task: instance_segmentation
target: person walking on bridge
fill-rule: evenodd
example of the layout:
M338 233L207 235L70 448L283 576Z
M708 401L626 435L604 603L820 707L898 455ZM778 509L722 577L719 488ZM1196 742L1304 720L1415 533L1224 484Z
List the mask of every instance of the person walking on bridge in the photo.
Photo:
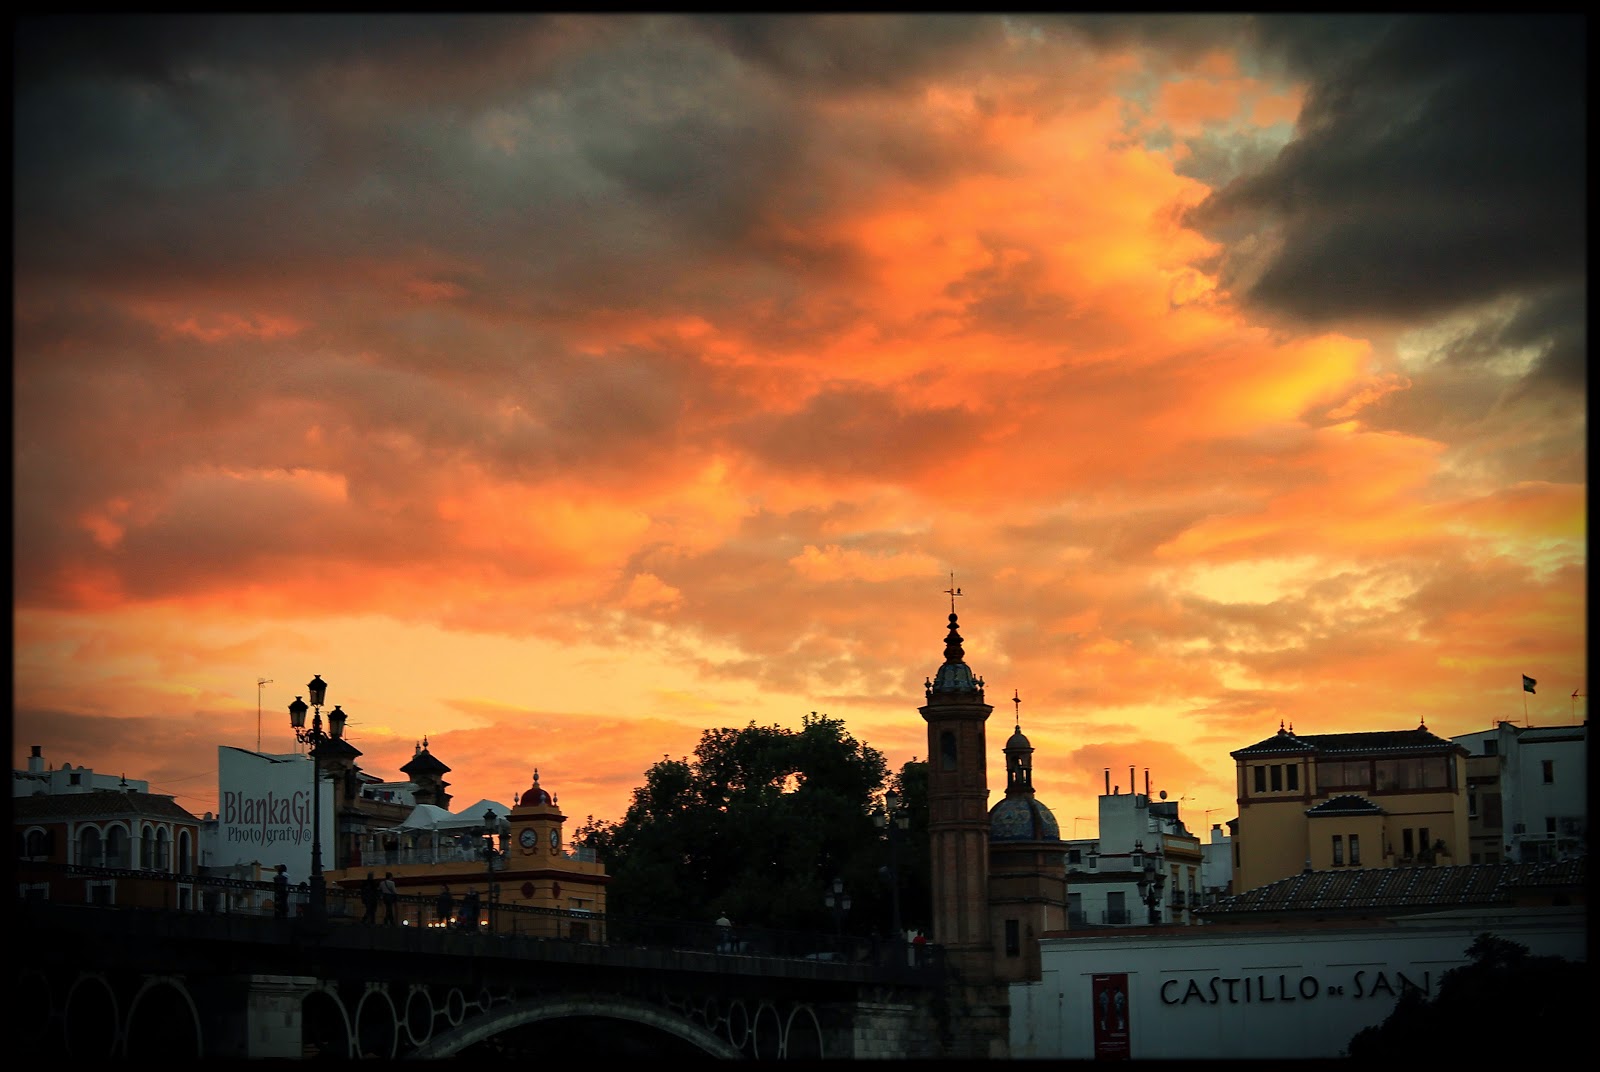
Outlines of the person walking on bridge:
M436 908L438 919L441 925L447 928L451 925L454 906L454 899L449 888L448 884L443 884L436 903Z
M363 907L363 924L373 924L376 920L376 911L379 898L379 886L374 874L371 870L360 886L360 897Z
M398 902L398 891L391 872L386 872L386 877L380 885L380 891L384 909L384 925L397 925L396 911Z

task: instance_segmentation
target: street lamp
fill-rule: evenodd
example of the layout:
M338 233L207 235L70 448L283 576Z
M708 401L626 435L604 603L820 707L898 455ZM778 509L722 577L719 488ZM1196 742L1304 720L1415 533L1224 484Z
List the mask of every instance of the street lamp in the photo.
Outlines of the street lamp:
M495 832L498 821L493 809L486 809L483 817L486 833L483 852L486 863L486 882L488 897L488 904L486 917L490 933L494 932L493 914L492 913L496 890L494 879L494 862L497 855L494 845Z
M851 908L851 897L845 890L842 878L836 877L829 888L825 892L824 900L825 906L833 910L836 926L836 936L842 939L842 923L844 916Z
M898 843L903 832L909 828L910 818L900 807L900 796L892 789L885 794L885 811L875 818L876 825L887 830L889 861L887 873L891 886L892 918L894 939L897 943L905 940L901 921L898 876Z
M1137 883L1139 898L1148 908L1148 923L1153 926L1160 923L1159 905L1166 878L1160 864L1159 854L1144 856L1142 841L1136 841L1132 861L1134 869L1140 873Z
M306 726L307 705L298 695L289 706L291 727L298 742L309 745L308 751L312 762L312 856L309 883L308 917L313 924L320 924L326 919L326 890L322 867L320 832L320 781L319 748L328 741L342 737L347 715L336 705L328 716L329 732L323 731L321 711L325 698L326 683L316 674L307 687L314 713L310 728Z

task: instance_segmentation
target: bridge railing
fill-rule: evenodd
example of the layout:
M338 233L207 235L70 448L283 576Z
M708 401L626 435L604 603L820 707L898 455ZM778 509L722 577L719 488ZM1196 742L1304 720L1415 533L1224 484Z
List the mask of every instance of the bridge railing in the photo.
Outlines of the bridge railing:
M449 920L439 917L436 897L404 894L397 899L396 924L458 936L461 932L640 948L704 952L723 956L781 958L935 971L943 969L942 947L874 937L738 925L621 916L581 910L506 904L491 899L482 900L475 922L466 922L459 897ZM24 897L50 898L111 908L138 908L271 917L276 914L276 887L269 881L94 866L31 862L18 885ZM365 912L358 890L330 884L326 890L327 916L334 925L361 925ZM290 887L287 916L294 918L305 915L310 889L302 884ZM385 916L380 906L374 920L381 925ZM80 881L51 883L50 877Z

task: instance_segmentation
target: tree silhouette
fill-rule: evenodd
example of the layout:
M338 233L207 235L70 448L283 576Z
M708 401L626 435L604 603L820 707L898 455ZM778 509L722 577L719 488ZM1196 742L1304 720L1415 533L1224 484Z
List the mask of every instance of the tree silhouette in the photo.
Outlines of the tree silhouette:
M1350 1041L1347 1055L1357 1059L1438 1061L1455 1059L1473 1064L1494 1060L1526 1060L1533 1046L1564 1037L1584 1022L1590 981L1587 963L1553 956L1535 956L1523 945L1486 933L1479 936L1466 951L1471 963L1445 972L1431 1001L1416 989L1403 992L1390 1015L1382 1023L1359 1031Z
M854 902L844 929L861 934L888 930L890 889L878 873L887 858L884 834L873 822L888 772L882 754L851 736L839 719L811 714L797 731L751 723L742 729L706 729L691 760L663 760L649 768L621 822L587 821L575 832L576 841L593 848L611 876L607 909L617 915L709 921L724 913L740 924L793 929L832 929L834 922L823 902L824 886L841 877Z

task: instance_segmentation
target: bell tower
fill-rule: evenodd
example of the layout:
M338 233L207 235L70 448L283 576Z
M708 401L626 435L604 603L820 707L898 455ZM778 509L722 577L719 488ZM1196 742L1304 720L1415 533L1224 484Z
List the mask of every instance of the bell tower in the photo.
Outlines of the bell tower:
M925 682L926 704L919 709L928 727L928 796L933 928L932 941L944 947L949 964L968 979L985 979L993 975L993 947L989 924L989 822L986 777L985 723L993 708L984 702L984 684L965 663L954 600L961 591L953 586L943 662L933 679Z

